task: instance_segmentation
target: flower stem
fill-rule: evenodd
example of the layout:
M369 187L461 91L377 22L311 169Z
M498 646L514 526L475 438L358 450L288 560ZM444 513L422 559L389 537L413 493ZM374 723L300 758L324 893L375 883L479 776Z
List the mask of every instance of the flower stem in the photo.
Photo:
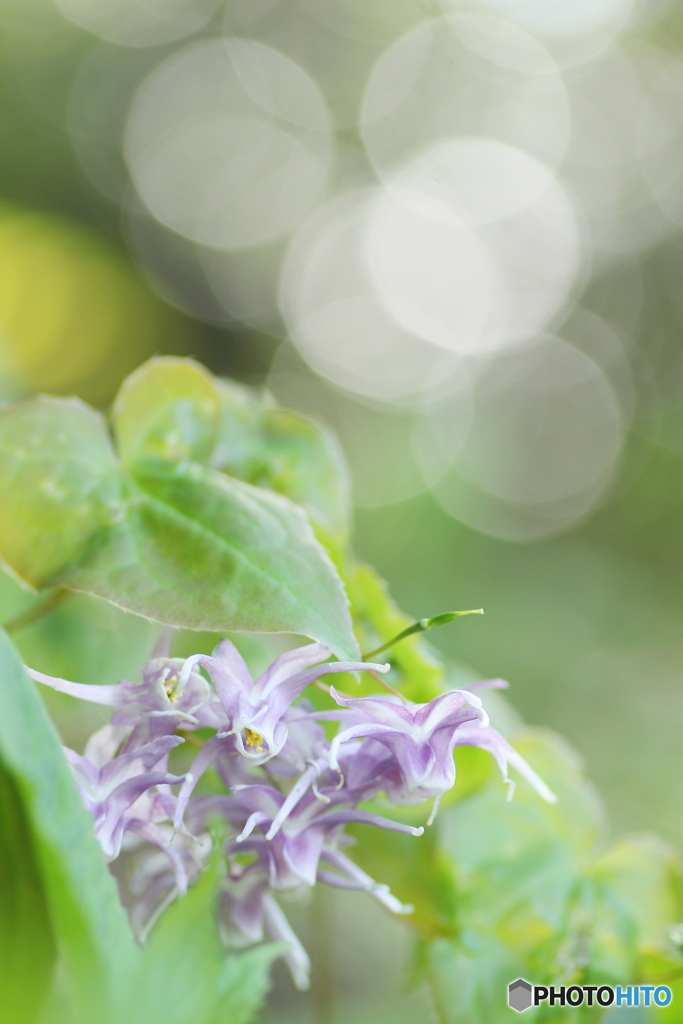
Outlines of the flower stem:
M448 612L429 618L419 620L402 631L390 640L373 650L367 653L362 655L362 660L367 661L391 647L408 636L425 631L433 627L447 623L458 617L473 614L483 614L483 609L475 609L471 610Z
M204 746L206 741L203 740L189 732L184 730L177 729L176 734L184 739L186 743L190 744L190 745L200 749Z
M391 686L380 676L375 671L370 671L369 674L373 676L385 689L401 700L404 705L408 705L409 701L397 690Z
M29 608L3 623L2 628L9 634L17 633L41 618L59 605L71 592L64 588L57 588Z

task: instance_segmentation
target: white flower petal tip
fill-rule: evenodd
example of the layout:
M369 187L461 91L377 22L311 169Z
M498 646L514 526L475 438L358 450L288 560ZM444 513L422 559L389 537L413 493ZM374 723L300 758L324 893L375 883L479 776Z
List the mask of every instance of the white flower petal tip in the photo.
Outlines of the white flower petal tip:
M176 697L181 696L189 680L192 671L194 667L198 662L198 656L195 655L188 658L186 660L181 671L175 691Z
M478 712L479 720L479 726L486 729L490 724L490 720L488 715L484 708L481 699L475 694L465 689L460 689L460 692L466 700L466 702Z
M507 763L516 769L527 781L534 789L542 799L549 803L557 803L557 797L520 754L513 747L508 747L505 753L505 759Z
M524 774L528 782L542 799L548 803L553 804L558 802L558 798L547 786L537 774L527 767L528 770ZM508 785L507 802L510 802L513 798L517 785L512 779L507 778L503 781Z
M440 807L441 799L443 794L438 794L434 800L434 802L425 827L430 827L436 819Z
M556 796L536 773L531 769L527 775L527 780L541 797L545 801L552 804L557 803L558 799Z

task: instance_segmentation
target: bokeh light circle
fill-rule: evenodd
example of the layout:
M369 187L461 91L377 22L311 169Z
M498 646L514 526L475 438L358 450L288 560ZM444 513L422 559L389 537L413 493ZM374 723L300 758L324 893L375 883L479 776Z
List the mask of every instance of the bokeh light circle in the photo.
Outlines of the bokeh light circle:
M478 15L463 15L426 21L391 46L376 63L366 89L361 114L361 130L368 154L379 176L389 176L417 152L447 138L484 135L522 149L554 168L560 163L570 138L570 117L565 85L554 61L541 44L524 31L500 19Z
M349 465L354 504L361 507L374 508L408 500L424 492L427 487L410 450L414 418L413 413L363 396L353 395L346 390L322 381L301 365L300 357L290 344L284 342L275 354L268 377L268 388L281 404L304 411L308 414L321 419L332 428L340 443Z
M60 10L70 21L105 40L125 46L144 47L176 41L202 28L220 6L221 0L54 0Z
M543 164L517 149L490 139L462 138L442 142L426 150L396 172L377 199L369 227L367 257L376 288L390 312L403 327L430 342L456 352L480 354L495 351L544 328L568 298L581 266L581 237L574 207L560 181Z
M459 365L458 357L422 340L391 317L377 294L364 257L368 218L373 208L376 192L371 189L350 192L316 213L294 238L287 254L280 283L280 306L293 340L302 356L315 370L342 387L368 397L403 403L413 401L433 389L442 387Z
M481 6L506 19L544 37L561 39L595 34L607 28L616 33L630 15L635 0L539 0L478 0Z
M138 193L154 216L174 230L203 245L232 250L268 243L288 232L315 202L327 177L331 154L329 122L325 103L316 84L297 64L268 46L252 41L232 39L195 43L164 61L143 83L133 105L126 130L125 153Z
M615 393L603 370L585 354L558 338L545 336L522 348L500 355L481 367L474 381L474 406L467 437L459 436L449 451L449 439L453 432L453 412L446 403L432 408L427 415L427 430L432 438L424 473L444 509L481 531L509 539L530 540L568 528L591 509L606 485L621 450L625 422ZM415 447L418 456L426 449L425 427ZM442 477L434 483L437 457L441 456Z

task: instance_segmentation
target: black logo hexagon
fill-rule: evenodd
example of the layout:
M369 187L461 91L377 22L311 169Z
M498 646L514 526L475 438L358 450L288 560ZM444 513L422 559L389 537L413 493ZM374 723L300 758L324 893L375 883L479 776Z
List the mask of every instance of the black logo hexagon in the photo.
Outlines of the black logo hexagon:
M523 1012L532 1006L532 985L525 980L520 978L509 984L508 989L508 1006L518 1012Z

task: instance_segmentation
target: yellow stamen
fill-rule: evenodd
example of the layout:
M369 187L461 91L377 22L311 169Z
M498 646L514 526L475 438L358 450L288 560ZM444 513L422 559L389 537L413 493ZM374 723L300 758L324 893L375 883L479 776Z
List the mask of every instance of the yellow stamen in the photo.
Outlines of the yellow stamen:
M263 752L263 737L256 732L248 728L244 728L244 733L246 746L255 748L256 752L260 754Z
M178 681L177 676L172 676L163 684L170 703L174 703L178 700L175 691Z

